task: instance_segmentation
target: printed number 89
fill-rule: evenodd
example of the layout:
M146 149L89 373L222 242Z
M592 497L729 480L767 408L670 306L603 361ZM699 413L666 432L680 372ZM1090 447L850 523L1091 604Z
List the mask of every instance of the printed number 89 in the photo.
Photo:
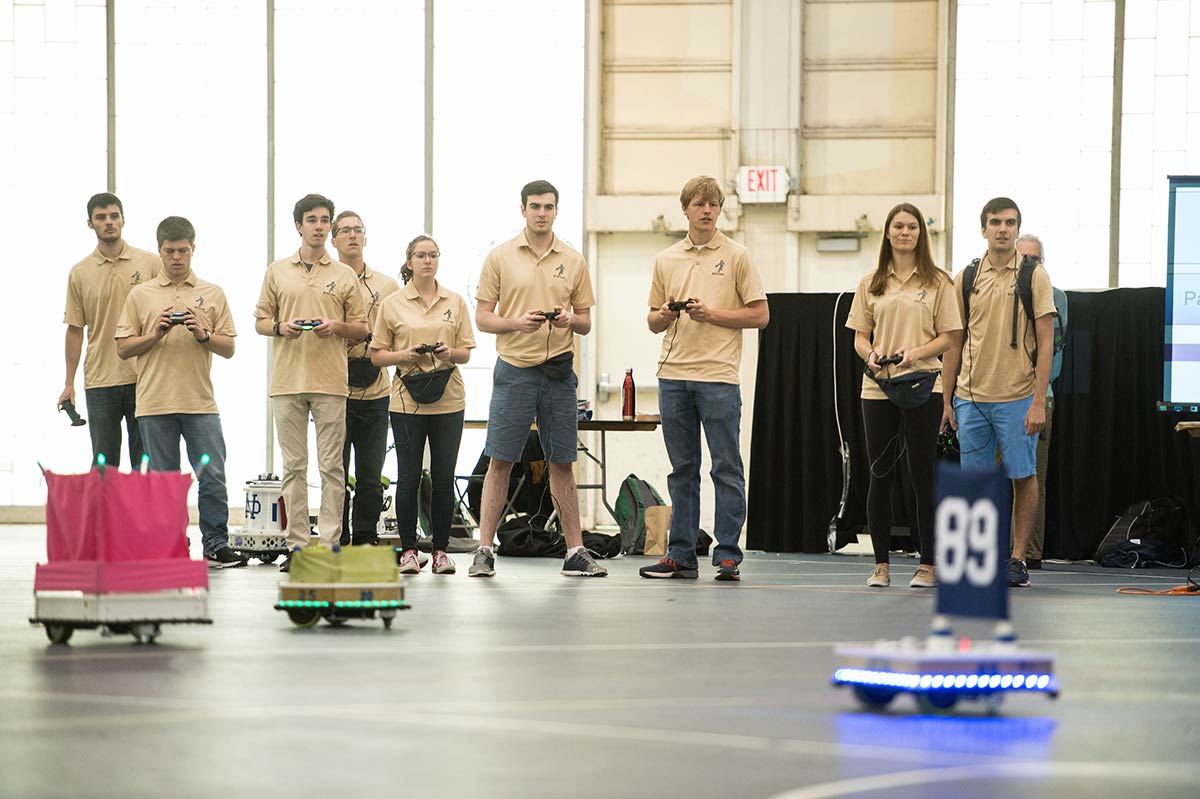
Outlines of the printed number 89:
M999 513L991 499L981 499L972 504L960 497L947 497L938 505L935 525L936 547L936 565L939 581L947 583L959 583L964 577L971 586L981 587L991 585L996 575L998 560L998 543L997 538Z

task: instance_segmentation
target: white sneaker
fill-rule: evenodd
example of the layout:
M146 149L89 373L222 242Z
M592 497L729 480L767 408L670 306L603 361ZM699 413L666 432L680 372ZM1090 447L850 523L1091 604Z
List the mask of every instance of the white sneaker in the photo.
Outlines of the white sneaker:
M890 569L889 564L882 564L876 564L871 575L867 580L866 585L872 587L890 587Z
M418 574L421 570L421 565L418 559L416 550L405 550L401 556L398 570L400 574Z
M432 561L433 563L432 572L436 574L454 574L456 571L455 562L448 556L446 551L434 551Z

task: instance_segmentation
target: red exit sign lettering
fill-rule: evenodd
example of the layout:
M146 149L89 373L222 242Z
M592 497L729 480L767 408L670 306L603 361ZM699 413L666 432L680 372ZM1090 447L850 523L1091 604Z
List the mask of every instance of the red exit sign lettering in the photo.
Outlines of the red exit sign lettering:
M743 166L739 168L738 179L738 198L741 203L777 203L786 202L790 181L790 176L785 166L778 165L767 166Z

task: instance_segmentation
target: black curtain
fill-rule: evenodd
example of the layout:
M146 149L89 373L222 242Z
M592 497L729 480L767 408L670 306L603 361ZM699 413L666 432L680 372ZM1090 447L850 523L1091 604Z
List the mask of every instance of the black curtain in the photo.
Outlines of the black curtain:
M1089 558L1117 514L1136 500L1178 495L1187 501L1195 534L1191 440L1173 429L1178 417L1154 410L1162 390L1164 339L1164 291L1161 287L1068 293L1068 324L1062 373L1055 383L1056 406L1047 475L1047 508L1045 558ZM761 332L750 459L747 541L749 548L783 552L825 552L831 518L836 514L843 485L837 421L850 451L851 477L847 507L838 528L837 546L842 546L864 528L868 469L859 399L862 365L853 349L853 332L845 328L852 294L770 294L771 323Z

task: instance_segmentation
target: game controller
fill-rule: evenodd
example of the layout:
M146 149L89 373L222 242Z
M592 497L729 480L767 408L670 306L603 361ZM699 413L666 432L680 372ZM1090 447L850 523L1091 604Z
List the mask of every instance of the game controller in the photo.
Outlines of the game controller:
M432 354L439 348L440 344L422 344L416 350L417 354Z
M881 366L886 366L898 364L902 361L902 356L898 354L894 354L894 355L883 357L876 360L877 365Z
M693 301L689 298L684 300L678 300L667 303L669 311L678 312L686 310L692 305Z
M78 413L71 399L65 399L60 406L60 410L67 413L72 426L82 426L87 423Z
M541 311L535 312L542 316L545 320L549 321L553 320L559 316L561 312L557 310L552 310L548 311Z
M321 324L321 320L301 320L296 322L296 326L303 330L310 331Z
M937 438L937 450L940 455L944 457L952 455L957 455L960 451L959 443L955 431L949 428L939 431Z
M185 312L171 312L170 325L172 326L185 324L187 313Z

